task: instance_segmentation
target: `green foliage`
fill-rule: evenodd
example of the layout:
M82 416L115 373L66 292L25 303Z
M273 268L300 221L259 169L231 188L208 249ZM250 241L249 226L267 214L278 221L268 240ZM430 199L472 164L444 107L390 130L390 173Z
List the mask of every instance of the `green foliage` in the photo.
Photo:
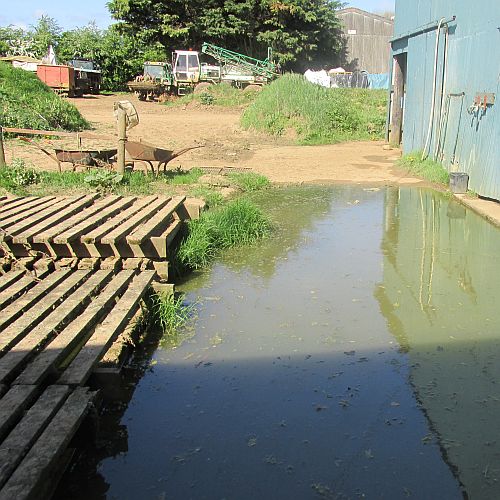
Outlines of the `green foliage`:
M449 174L445 169L441 163L434 161L430 159L422 160L422 152L413 152L404 156L398 160L397 165L413 175L420 177L430 182L434 183L447 185L449 182Z
M207 186L198 186L189 191L189 196L203 199L209 208L213 208L219 206L224 203L224 198L222 194L214 189Z
M67 62L74 58L78 57L90 59L96 62L101 59L102 53L102 48L103 40L105 36L105 32L99 29L95 22L91 22L87 25L70 31L64 31L61 35L57 49L57 56L62 61Z
M229 174L230 181L236 185L244 192L251 192L259 190L266 188L270 186L270 182L268 178L263 175L252 172L246 173L233 173Z
M189 2L166 2L162 0L110 0L108 6L114 18L120 21L122 28L130 33L140 32L146 41L159 42L169 51L179 48L198 47L205 41L261 59L267 58L267 46L273 47L277 62L290 68L300 60L301 65L311 61L321 64L332 61L341 47L340 25L334 11L342 4L335 0L289 0L279 1L243 0L212 0L208 2L200 0L193 0Z
M386 115L386 91L362 89L329 89L307 82L302 75L288 74L281 77L265 88L245 111L242 117L242 125L247 128L251 128L275 135L280 135L291 130L295 132L300 143L309 144L324 144L350 140L379 139L383 137Z
M194 102L198 102L203 105L209 105L225 107L236 107L245 106L254 101L260 90L243 89L245 90L238 89L226 83L221 83L212 85L201 93L190 93L178 99L166 101L164 105L171 106L184 106L189 103Z
M51 44L55 49L59 41L62 31L56 20L46 15L42 15L39 19L36 25L32 26L31 36L32 40L32 48L35 56L41 58L45 56Z
M25 187L30 185L35 184L39 181L40 175L37 171L32 168L27 166L23 159L14 158L10 165L0 168L0 188L12 193L23 195L25 194Z
M12 67L8 64L0 62L0 124L6 127L16 127L36 129L66 130L75 131L91 128L89 124L72 104L66 100L62 99L53 92L32 73Z
M186 304L184 294L175 294L164 292L159 292L152 296L152 311L155 319L159 324L170 343L174 346L178 344L180 330L186 325L193 316L195 309L195 304Z
M210 105L214 104L215 100L215 97L210 92L206 91L202 93L201 93L199 97L200 102L204 105Z
M90 186L96 188L97 190L108 191L110 190L123 181L124 176L117 172L105 169L92 169L84 178L84 182Z
M180 264L189 268L196 269L206 267L216 256L220 250L243 244L250 244L261 238L265 237L271 230L271 224L268 218L263 214L259 208L249 201L244 199L237 199L217 209L205 213L197 220L190 221L188 225L188 235L181 243L177 254L177 258Z

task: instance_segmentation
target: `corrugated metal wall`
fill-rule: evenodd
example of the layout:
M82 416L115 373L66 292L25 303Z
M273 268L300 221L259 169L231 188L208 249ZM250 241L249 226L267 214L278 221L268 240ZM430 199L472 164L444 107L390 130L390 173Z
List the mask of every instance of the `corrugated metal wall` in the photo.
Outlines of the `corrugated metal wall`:
M349 69L365 70L370 73L388 73L390 66L390 46L389 42L392 36L394 26L391 20L357 9L349 8L337 12L337 17L342 20L344 27L343 31L347 42L347 58L346 63L350 66Z
M486 197L500 199L500 101L498 94L500 79L500 0L478 0L472 2L449 0L396 0L395 37L405 34L429 23L456 16L456 21L449 24L449 42L446 84L442 101L443 115L440 110L441 92L438 93L430 152L435 153L439 134L441 128L442 153L437 157L451 171L462 171L469 174L469 188ZM404 153L424 149L431 105L436 29L393 43L393 53L407 52L407 79L403 142ZM493 106L488 106L485 112L471 113L476 93L495 93L497 100ZM438 73L438 88L441 88L444 50L444 34L441 34Z

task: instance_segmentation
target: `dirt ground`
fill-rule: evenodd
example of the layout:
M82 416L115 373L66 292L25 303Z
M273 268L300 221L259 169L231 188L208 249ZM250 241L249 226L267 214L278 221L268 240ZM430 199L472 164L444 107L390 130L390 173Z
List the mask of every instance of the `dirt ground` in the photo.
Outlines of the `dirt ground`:
M139 113L140 123L130 131L129 138L133 140L141 139L161 147L175 150L194 145L204 145L204 147L187 153L171 162L169 166L187 168L198 166L226 166L249 167L254 171L265 175L273 182L297 183L306 182L345 182L376 184L417 184L421 182L394 167L394 162L399 156L399 150L386 151L382 147L384 142L358 142L321 146L295 146L291 139L281 138L277 139L242 129L239 124L241 109L191 106L181 107L170 107L154 102L140 102L134 95L91 96L72 100L86 119L94 125L96 134L115 135L115 119L113 115L113 103L118 100L131 100ZM35 147L16 141L9 141L6 145L7 162L13 157L24 158L40 168L55 169L56 164ZM115 140L84 140L83 147L114 146ZM64 144L68 147L76 147L76 141L70 141L53 140L45 144L49 150L55 145Z

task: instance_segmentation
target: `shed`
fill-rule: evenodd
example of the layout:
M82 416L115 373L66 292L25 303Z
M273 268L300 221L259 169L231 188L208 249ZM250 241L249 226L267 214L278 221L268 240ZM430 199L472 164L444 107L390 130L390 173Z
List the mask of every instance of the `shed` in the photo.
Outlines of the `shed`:
M388 73L390 66L390 47L389 43L393 33L394 21L388 18L381 16L356 8L346 8L337 11L337 17L342 21L343 27L343 32L346 43L346 51L343 63L349 70L364 70L369 73L376 74Z
M500 53L496 48L500 43L500 2L496 0L478 0L473 4L451 0L396 0L395 35L391 42L393 65L393 105L390 112L389 139L393 144L402 142L403 152L424 151L426 156L441 162L449 172L466 172L469 176L469 188L482 196L500 200L500 104L497 100L500 81Z
M36 72L37 70L37 65L41 63L41 61L32 57L28 56L3 56L5 57L0 57L0 61L4 62L9 63L14 67L23 69L27 71Z

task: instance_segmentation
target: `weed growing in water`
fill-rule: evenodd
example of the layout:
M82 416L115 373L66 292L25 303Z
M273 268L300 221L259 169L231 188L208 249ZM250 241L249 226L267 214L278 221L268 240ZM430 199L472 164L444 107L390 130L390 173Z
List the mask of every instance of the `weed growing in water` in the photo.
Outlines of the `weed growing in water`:
M177 346L182 342L183 338L181 331L193 317L195 312L196 304L186 304L184 294L175 294L163 292L158 292L152 298L152 311L155 319L164 332L164 345L173 346Z
M256 205L246 199L237 199L213 211L204 213L200 218L189 222L187 236L181 243L176 256L181 265L193 269L200 269L211 263L220 250L238 245L250 244L268 235L271 230L271 222Z
M430 182L446 185L449 183L449 174L445 169L441 163L434 161L430 159L422 160L422 153L417 151L404 156L397 161L397 165L414 175L422 178Z

